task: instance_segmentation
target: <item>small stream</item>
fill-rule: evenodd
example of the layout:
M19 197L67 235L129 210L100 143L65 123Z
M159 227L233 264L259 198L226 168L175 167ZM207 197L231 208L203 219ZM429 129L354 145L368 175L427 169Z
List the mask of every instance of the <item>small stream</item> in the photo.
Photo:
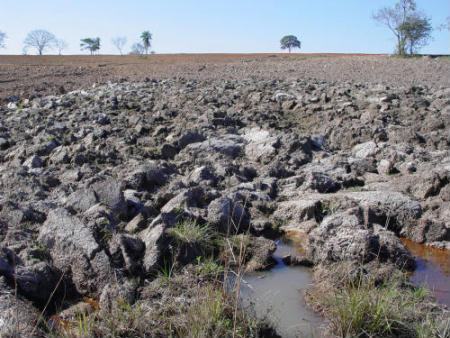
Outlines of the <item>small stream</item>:
M319 328L324 322L323 318L316 314L308 308L303 298L303 292L312 284L312 274L311 269L304 267L294 267L288 266L283 262L282 257L291 253L295 248L283 240L277 241L277 249L273 256L277 262L276 266L269 271L246 274L241 285L241 298L242 302L245 307L249 306L255 311L255 315L259 318L265 318L277 331L282 337L319 337Z
M418 286L426 286L432 293L438 302L447 306L450 307L450 250L443 250L419 244L407 239L401 239L406 248L416 257L417 267L411 276L411 282Z

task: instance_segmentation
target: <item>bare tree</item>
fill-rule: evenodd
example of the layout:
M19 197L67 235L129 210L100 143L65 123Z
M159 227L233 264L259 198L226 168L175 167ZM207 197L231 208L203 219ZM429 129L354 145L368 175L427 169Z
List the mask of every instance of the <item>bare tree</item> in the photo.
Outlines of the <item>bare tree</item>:
M131 50L130 54L133 55L143 55L145 52L145 47L140 43L134 43L131 48Z
M416 9L416 4L415 0L401 0L393 7L385 7L381 9L373 15L374 20L375 20L388 27L388 28L395 36L397 40L396 53L400 55L406 55L406 40L404 34L400 28L407 20L411 16L415 13Z
M0 32L0 48L5 48L6 33L5 33L1 31Z
M29 33L24 41L24 49L32 48L36 48L38 54L42 56L46 49L51 49L55 46L56 38L53 34L47 31L43 30L34 30Z
M57 39L55 42L55 46L58 51L58 54L61 55L62 55L62 51L68 48L68 45L66 41L62 39Z
M116 37L112 39L112 41L113 45L117 48L121 56L122 54L123 56L123 49L125 46L127 42L127 38L125 37Z

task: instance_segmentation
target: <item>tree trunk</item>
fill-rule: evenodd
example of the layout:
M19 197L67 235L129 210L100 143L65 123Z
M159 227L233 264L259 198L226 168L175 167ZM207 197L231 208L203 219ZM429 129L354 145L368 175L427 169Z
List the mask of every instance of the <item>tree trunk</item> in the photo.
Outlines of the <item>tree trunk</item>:
M291 47L288 47L289 53L290 55L291 51Z

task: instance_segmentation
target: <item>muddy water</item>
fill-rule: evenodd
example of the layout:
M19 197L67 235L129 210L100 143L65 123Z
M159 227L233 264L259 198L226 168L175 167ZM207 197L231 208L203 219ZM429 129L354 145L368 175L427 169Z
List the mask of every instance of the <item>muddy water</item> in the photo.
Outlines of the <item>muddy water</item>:
M323 325L323 319L308 308L303 299L303 292L311 285L312 279L311 269L303 267L289 267L283 263L282 257L290 253L295 248L286 242L280 240L277 244L277 249L274 254L277 264L274 268L269 271L249 274L245 275L241 288L241 298L244 306L249 306L254 310L257 317L268 320L282 337L320 337L320 332L319 327Z
M450 307L450 250L442 250L415 243L415 242L406 239L402 239L403 243L407 248L416 258L417 264L417 268L411 276L411 281L416 285L423 285L430 289L437 301Z

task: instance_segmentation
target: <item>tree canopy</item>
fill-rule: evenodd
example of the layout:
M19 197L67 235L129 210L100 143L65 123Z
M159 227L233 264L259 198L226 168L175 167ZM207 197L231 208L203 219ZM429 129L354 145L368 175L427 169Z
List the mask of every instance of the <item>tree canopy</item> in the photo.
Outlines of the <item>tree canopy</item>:
M80 43L81 50L89 50L92 56L95 52L96 52L100 50L101 45L100 43L101 41L99 37L95 38L87 38L81 39L81 45Z
M282 38L280 42L281 45L281 49L288 49L290 54L293 48L301 48L301 43L296 36L292 35L287 35Z
M152 35L150 31L145 31L141 34L142 46L144 47L145 53L146 54L148 54L148 51L151 46Z
M416 53L422 47L426 45L431 37L431 33L432 29L429 19L424 16L420 14L416 14L409 17L399 26L399 30L404 38L405 40L405 48L411 55Z

